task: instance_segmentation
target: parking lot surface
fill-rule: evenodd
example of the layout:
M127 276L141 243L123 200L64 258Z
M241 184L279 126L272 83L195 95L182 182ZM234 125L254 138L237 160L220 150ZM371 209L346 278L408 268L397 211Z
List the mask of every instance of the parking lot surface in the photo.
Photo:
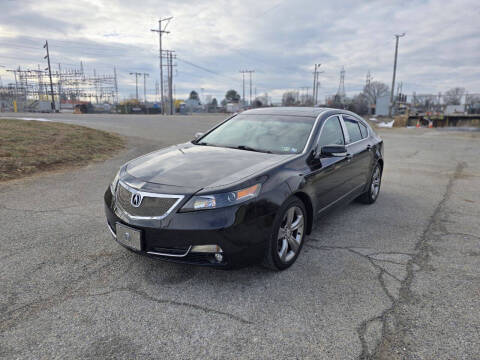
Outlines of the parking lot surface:
M135 116L44 114L38 117L79 124L116 132L128 137L128 148L110 160L69 171L49 173L0 185L0 358L117 358L188 359L192 358L277 359L293 358L332 359L376 358L389 359L424 359L479 358L480 351L480 133L445 131L430 129L387 129L380 133L385 142L385 167L380 197L374 205L351 204L334 212L317 224L296 263L285 272L274 272L255 266L233 271L226 271L160 262L131 253L114 242L107 229L103 212L103 194L118 167L129 159L161 147L191 139L196 131L206 130L225 116Z

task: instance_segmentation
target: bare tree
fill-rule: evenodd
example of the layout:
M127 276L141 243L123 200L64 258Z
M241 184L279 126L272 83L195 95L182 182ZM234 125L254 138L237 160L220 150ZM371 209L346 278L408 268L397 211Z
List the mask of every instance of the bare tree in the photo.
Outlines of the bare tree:
M439 102L439 99L437 95L427 94L414 94L413 98L412 99L412 105L416 110L417 111L425 112L434 111L440 111L441 106Z
M444 97L444 103L447 105L460 105L461 103L461 99L465 93L465 89L463 88L457 87L449 90L445 92Z
M480 94L466 94L466 98L465 101L467 109L468 114L475 114L480 113Z
M471 106L472 105L480 104L480 94L467 94L466 97L466 104Z
M365 94L364 93L360 93L356 95L355 95L352 100L348 107L348 109L360 115L364 115L368 113L369 109L369 105L368 100Z
M376 104L377 99L381 97L386 96L389 94L389 86L384 83L378 81L374 81L370 83L371 84L365 86L363 92L367 100L370 104Z
M297 105L297 93L292 91L287 91L289 92L285 92L282 97L282 105L285 106L292 106Z

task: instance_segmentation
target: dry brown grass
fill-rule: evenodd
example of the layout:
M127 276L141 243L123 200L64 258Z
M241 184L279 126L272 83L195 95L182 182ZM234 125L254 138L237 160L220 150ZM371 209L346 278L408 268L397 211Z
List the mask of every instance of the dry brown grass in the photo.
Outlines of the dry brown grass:
M51 122L28 121L11 119L0 119L0 181L15 179L36 173L40 171L53 170L73 166L83 165L91 161L103 160L125 146L125 142L121 137L102 131L80 126Z

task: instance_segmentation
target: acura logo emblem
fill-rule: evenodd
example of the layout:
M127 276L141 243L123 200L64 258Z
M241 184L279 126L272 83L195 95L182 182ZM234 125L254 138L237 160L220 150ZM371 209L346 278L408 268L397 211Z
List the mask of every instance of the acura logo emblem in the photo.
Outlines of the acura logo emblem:
M131 205L134 207L139 207L142 201L142 195L139 193L133 193L131 199Z

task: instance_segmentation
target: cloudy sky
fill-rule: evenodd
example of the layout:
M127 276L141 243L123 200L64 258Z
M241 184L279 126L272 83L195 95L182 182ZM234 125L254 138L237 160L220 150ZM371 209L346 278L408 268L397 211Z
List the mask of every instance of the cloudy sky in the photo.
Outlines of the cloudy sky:
M256 0L231 1L221 0L76 0L72 1L0 0L0 66L0 75L4 84L14 79L4 70L19 66L37 69L37 64L45 65L43 45L45 38L49 41L53 66L74 67L82 60L88 72L112 73L115 64L119 77L120 97L127 97L135 94L135 78L128 73L133 71L151 73L147 84L150 99L154 98L154 80L158 78L158 35L149 30L157 26L159 17L174 17L168 26L169 34L164 37L164 48L175 50L177 55L175 78L177 96L182 98L192 89L215 96L220 100L230 87L242 92L241 69L255 69L253 80L258 95L266 92L277 102L285 91L313 85L313 63L322 63L320 99L337 91L341 66L346 69L345 86L348 95L359 91L364 84L367 71L371 72L373 79L390 85L396 33L407 33L400 41L397 81L401 81L405 93L439 93L455 86L465 87L469 93L480 93L480 0L427 1L423 0L382 1Z

